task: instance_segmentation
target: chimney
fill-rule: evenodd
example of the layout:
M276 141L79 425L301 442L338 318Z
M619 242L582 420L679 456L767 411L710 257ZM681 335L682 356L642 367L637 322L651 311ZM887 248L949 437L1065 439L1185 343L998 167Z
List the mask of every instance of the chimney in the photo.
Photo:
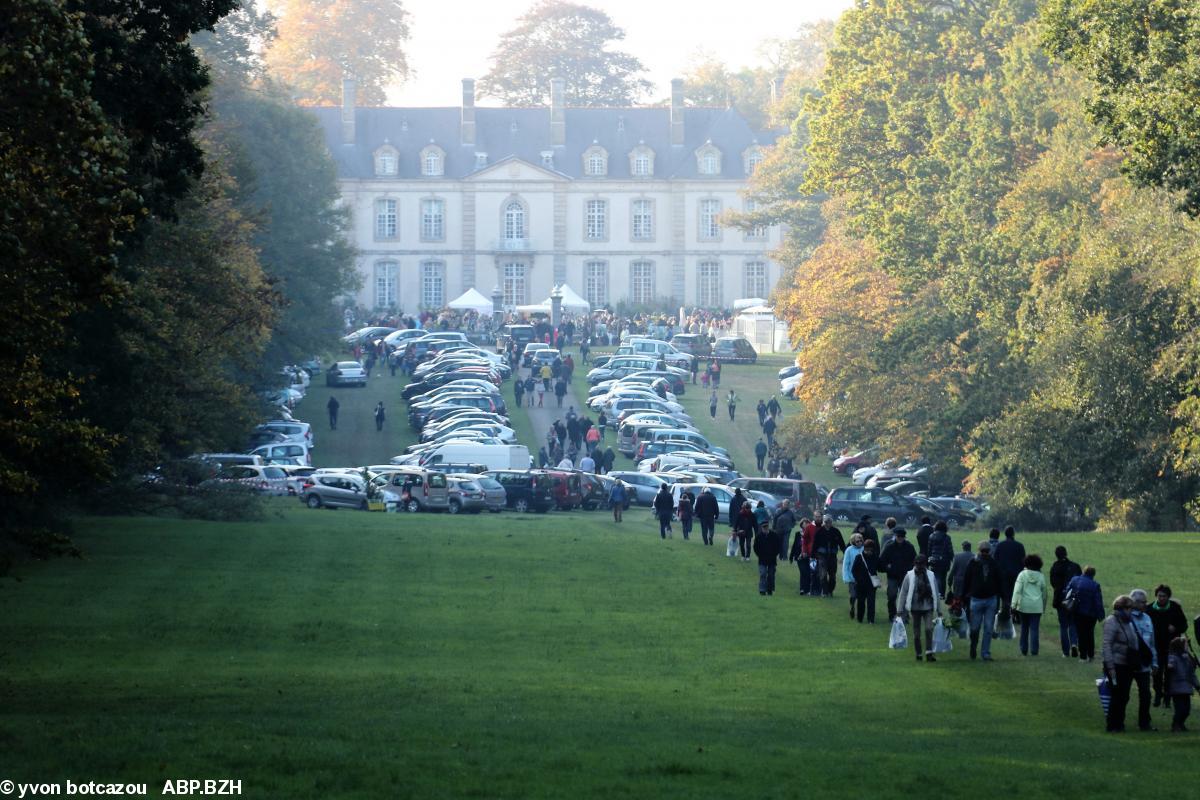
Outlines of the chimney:
M343 144L354 144L356 140L355 119L356 89L356 80L349 77L343 80L342 93L342 107L341 111L342 137Z
M683 145L685 140L684 133L684 81L680 77L671 80L670 120L670 141L672 145Z
M566 133L564 100L565 90L565 80L560 78L553 78L551 82L551 120L550 129L552 146L564 146Z
M475 96L475 80L468 78L462 80L461 139L461 144L472 146L476 143Z

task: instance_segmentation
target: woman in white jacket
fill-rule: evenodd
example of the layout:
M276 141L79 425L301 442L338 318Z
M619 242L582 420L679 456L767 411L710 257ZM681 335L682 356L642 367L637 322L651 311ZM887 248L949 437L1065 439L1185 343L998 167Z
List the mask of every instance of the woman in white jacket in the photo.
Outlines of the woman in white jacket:
M897 612L904 621L912 620L913 638L917 661L927 660L931 662L937 661L932 652L932 641L934 616L940 617L942 613L942 603L936 577L927 567L927 557L919 554L915 560L913 569L907 573L901 584L897 598Z

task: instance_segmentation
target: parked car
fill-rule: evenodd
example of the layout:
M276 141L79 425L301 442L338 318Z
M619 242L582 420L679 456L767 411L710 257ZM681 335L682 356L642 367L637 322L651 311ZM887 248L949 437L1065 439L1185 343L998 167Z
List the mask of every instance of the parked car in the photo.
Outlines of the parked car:
M388 475L382 494L385 505L394 505L411 513L426 511L443 511L449 509L448 480L446 474L430 470L410 468L401 469Z
M917 502L909 498L895 494L884 489L860 487L837 487L832 490L825 501L825 513L841 521L857 521L864 515L869 515L875 520L883 520L893 516L903 525L913 525L926 513Z
M871 460L878 451L878 448L868 448L870 449L860 450L852 454L840 456L834 459L832 466L833 472L841 474L852 475L854 470L867 465L868 461Z
M669 342L678 350L697 358L708 358L712 352L712 347L707 337L701 334L675 334Z
M365 369L361 363L356 361L342 361L334 364L326 373L326 384L330 387L353 386L365 387L367 383L367 375Z
M240 464L236 465L224 465L219 469L214 477L200 485L239 485L257 493L275 496L285 496L289 493L286 474L281 467L266 465Z
M281 434L289 441L303 444L310 448L314 446L314 440L312 426L308 423L292 419L290 420L270 420L257 426L255 431L269 431ZM261 442L258 444L265 444L270 442Z
M734 362L755 363L757 359L757 353L748 339L736 336L719 337L713 345L712 357L719 361L726 362Z
M485 475L495 480L503 487L506 493L506 507L521 513L532 511L539 513L545 513L555 506L551 477L545 470L489 470Z
M657 476L638 472L626 471L615 471L608 473L608 477L620 481L625 485L631 500L639 505L648 506L652 505L654 497L660 488L666 481Z
M241 453L200 453L192 457L194 458L216 464L222 467L234 465L254 465L261 466L265 463L263 459L260 455Z
M781 500L788 499L798 520L803 515L815 519L824 512L824 497L820 494L816 484L810 481L771 478L743 477L730 481L728 485L733 488L741 488L745 491L754 491L765 492Z
M322 473L318 472L307 477L301 487L299 495L301 502L313 509L325 507L332 508L346 507L367 510L368 504L363 478L350 473Z
M583 488L579 472L550 469L546 471L551 480L551 487L556 507L560 510L570 510L580 507L583 501Z
M982 504L970 498L945 496L930 497L930 499L944 508L954 511L963 511L975 515L977 519L981 519L987 516L989 510Z
M519 349L534 340L535 334L535 330L532 325L522 324L514 324L504 326L502 340L505 345L510 341L515 341Z
M530 341L524 345L524 349L522 353L521 360L522 366L528 368L532 366L534 354L538 351L552 349L550 345L544 342Z
M249 453L262 457L265 462L281 459L297 459L299 463L311 465L311 452L309 448L302 444L286 442L284 443L263 445L253 449Z
M461 512L476 513L486 510L495 512L504 508L506 495L502 486L493 479L479 475L466 475L448 474L448 500L447 511L453 515Z
M672 497L677 506L683 491L688 490L698 499L703 490L708 489L717 501L719 514L718 523L728 523L729 511L729 505L734 495L734 490L727 486L718 484L704 483L705 484L678 482L671 487Z
M346 344L351 346L358 345L384 338L398 329L382 326L367 326L342 337L342 341Z

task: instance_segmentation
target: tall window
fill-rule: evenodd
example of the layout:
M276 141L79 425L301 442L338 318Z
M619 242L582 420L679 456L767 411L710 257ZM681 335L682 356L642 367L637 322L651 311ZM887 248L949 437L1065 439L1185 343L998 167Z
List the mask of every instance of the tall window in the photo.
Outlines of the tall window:
M594 309L608 304L608 267L606 262L600 261L589 261L584 263L584 279L585 299Z
M655 295L655 272L653 263L646 261L636 261L630 264L630 301L636 305L646 305L653 302Z
M644 153L639 153L634 156L633 163L633 174L638 177L646 177L652 175L652 161L649 155Z
M698 266L697 297L697 304L703 308L715 309L721 307L721 283L720 266L718 262L701 262Z
M393 261L386 261L375 264L375 308L388 308L396 306L398 301L398 279L399 265Z
M607 172L607 158L605 153L600 150L592 150L586 156L586 163L585 161L586 173L590 176L604 176Z
M395 151L389 149L379 150L376 156L376 175L387 176L397 175L398 159Z
M522 263L505 263L502 268L502 288L504 296L504 305L511 306L527 304L526 265Z
M760 151L754 150L747 155L746 160L746 170L747 174L752 174L763 161L763 156Z
M718 173L718 160L716 155L712 153L707 153L702 156L701 171L704 174L712 175Z
M763 225L756 225L746 231L746 238L751 239L767 239L767 227ZM757 202L751 199L747 199L744 206L746 214L750 214L755 213L758 209Z
M397 215L397 201L393 199L380 199L375 202L376 217L375 234L375 239L393 239L397 237L398 230Z
M592 240L601 240L607 238L607 202L603 200L587 200L586 205L586 214L585 227L586 238Z
M422 239L432 241L440 241L445 238L444 223L444 201L439 199L424 199L422 203L422 216L421 223Z
M721 210L721 202L716 199L704 199L699 201L699 238L705 240L715 240L720 238L720 227L718 221Z
M423 174L427 176L438 176L443 174L442 157L441 153L435 150L426 150L423 156Z
M440 309L445 305L444 282L444 263L435 261L421 263L421 306L428 309Z
M767 272L767 266L764 262L754 261L746 264L744 274L744 286L743 293L746 298L767 298L768 289Z
M631 213L632 225L632 238L636 240L647 241L654 239L653 201L646 199L635 199L632 203Z
M512 200L506 205L504 215L504 238L510 240L526 238L526 223L524 206L518 200Z

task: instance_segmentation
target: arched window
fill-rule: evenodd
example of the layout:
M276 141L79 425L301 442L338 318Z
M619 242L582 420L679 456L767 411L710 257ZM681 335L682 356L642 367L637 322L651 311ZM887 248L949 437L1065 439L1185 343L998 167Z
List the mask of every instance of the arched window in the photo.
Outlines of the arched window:
M435 145L431 145L421 150L421 172L423 176L440 176L444 174L444 151Z
M652 177L654 172L654 151L644 144L640 144L629 153L630 164L630 174L635 177L644 178Z
M594 145L584 152L584 171L587 176L594 177L602 177L607 175L607 153L601 146Z
M389 145L386 145L375 151L375 174L382 177L387 176L395 176L398 172L398 154L395 148Z
M755 145L743 152L744 168L746 175L751 175L764 160L764 156L760 148Z
M524 206L520 201L513 199L506 204L504 211L504 239L509 240L521 240L526 238L526 214Z
M700 175L718 175L722 172L721 159L721 151L714 146L709 141L696 151L697 165L697 170Z

